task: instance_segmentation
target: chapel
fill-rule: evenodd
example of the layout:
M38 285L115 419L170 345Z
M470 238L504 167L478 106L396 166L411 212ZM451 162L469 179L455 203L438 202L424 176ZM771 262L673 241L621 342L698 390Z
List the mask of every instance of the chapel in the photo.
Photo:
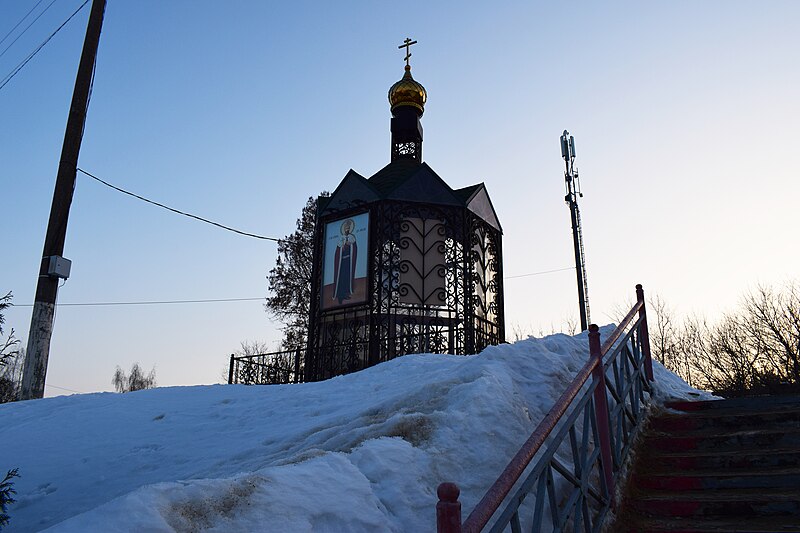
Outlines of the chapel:
M391 142L389 163L368 178L350 169L330 196L318 198L308 342L303 365L303 381L316 381L356 371L402 355L418 353L473 354L490 345L504 342L502 229L484 183L453 189L422 159L423 131L421 122L427 100L427 89L412 76L409 47L417 42L405 39L405 69L402 78L389 88Z

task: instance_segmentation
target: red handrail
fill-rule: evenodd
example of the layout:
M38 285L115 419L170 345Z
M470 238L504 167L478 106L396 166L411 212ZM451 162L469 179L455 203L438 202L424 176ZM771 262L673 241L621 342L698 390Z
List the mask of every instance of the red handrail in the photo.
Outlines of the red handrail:
M584 365L570 385L559 398L554 405L506 467L492 486L476 506L462 525L462 529L464 533L480 532L490 519L545 441L582 387L598 363L598 359L592 359Z
M447 532L479 533L488 522L496 511L567 410L589 377L613 345L623 334L626 328L637 314L644 315L644 298L641 285L637 285L637 302L617 327L608 337L600 349L599 356L593 357L586 363L509 463L494 483L459 528L449 527ZM458 488L448 483L448 495ZM649 339L645 351L645 358L649 357ZM593 325L589 328L596 334L597 326ZM460 516L460 503L457 511ZM647 377L652 380L651 374Z
M604 357L608 351L624 332L625 329L633 319L636 314L640 312L644 305L644 301L640 299L632 308L617 327L607 338L603 344L601 350L601 356ZM641 287L639 284L637 287Z

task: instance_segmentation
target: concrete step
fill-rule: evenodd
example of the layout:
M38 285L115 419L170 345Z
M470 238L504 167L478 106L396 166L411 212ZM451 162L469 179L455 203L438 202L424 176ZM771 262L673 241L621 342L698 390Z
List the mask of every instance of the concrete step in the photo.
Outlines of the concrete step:
M653 435L644 440L643 446L652 451L663 452L714 451L716 452L737 451L744 449L777 449L800 450L800 429L794 430L769 429L762 431L749 431L691 436Z
M667 404L668 410L654 417L636 451L636 460L613 532L654 532L693 533L710 532L753 533L800 532L800 396L783 396L697 402L675 402Z
M625 524L619 523L612 529L613 533L641 533L645 532L700 533L718 532L729 533L777 533L781 532L794 533L800 533L800 526L794 518L778 517L760 517L714 518L648 517L637 515L630 515Z
M748 489L729 489L690 491L680 490L665 490L640 492L628 503L631 510L637 515L653 517L697 517L709 519L729 519L735 517L769 517L778 518L783 517L792 518L795 524L800 523L800 488L780 489L746 488Z
M800 466L773 471L719 472L699 475L695 473L677 474L649 474L634 475L631 481L635 490L655 491L660 490L687 491L750 488L785 489L800 488Z
M687 412L731 410L750 411L767 411L772 409L793 408L800 408L800 396L796 395L788 395L784 396L768 396L702 401L685 401L669 402L665 403L665 408Z
M732 410L726 413L720 410L711 410L680 413L666 413L653 419L650 424L649 430L654 433L671 433L675 435L695 435L718 430L727 432L731 431L754 430L769 428L776 429L800 429L800 408L774 409L759 412Z
M641 454L645 465L640 470L652 473L672 473L678 475L683 475L689 473L703 474L724 471L732 475L744 473L756 469L762 472L778 472L787 469L791 471L800 464L800 450L780 450L744 449L731 451L723 453L713 450L706 452L684 452L649 454L645 452Z

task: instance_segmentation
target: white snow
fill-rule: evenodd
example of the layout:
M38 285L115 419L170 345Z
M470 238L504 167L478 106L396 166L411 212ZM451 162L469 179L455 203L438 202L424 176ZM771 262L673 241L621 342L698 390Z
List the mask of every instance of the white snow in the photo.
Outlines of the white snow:
M163 388L124 394L107 393L78 395L0 405L0 425L4 433L1 469L19 467L17 503L11 505L9 532L38 531L70 532L253 531L331 532L348 531L432 531L435 527L436 486L443 481L455 481L461 489L462 513L466 516L589 357L586 333L572 337L560 334L489 348L477 356L416 355L402 357L366 370L318 383L272 386L223 385ZM657 397L697 399L708 395L694 390L656 363ZM609 325L601 330L603 338L614 329Z

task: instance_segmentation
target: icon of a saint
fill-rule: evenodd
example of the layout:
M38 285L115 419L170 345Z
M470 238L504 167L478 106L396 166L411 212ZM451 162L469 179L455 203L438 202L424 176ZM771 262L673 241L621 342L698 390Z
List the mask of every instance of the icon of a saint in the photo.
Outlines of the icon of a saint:
M355 226L353 219L347 219L341 223L340 232L341 235L335 252L334 263L334 285L333 300L337 300L340 305L346 300L350 300L354 290L355 270L357 251L357 246L356 239L353 233Z

